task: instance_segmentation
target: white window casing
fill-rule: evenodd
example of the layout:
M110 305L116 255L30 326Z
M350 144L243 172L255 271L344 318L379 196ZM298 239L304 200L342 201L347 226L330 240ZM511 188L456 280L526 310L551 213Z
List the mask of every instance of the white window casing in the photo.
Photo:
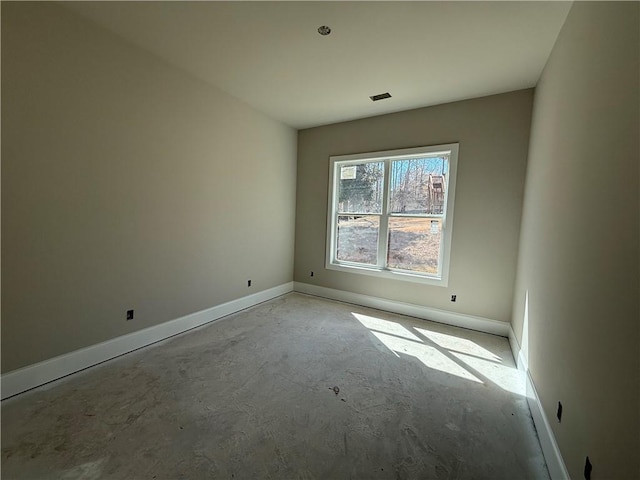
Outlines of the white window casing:
M326 269L447 287L451 252L452 231L458 152L458 143L449 144L388 151L335 156L330 156L326 254ZM404 268L390 265L389 256L391 240L389 233L390 222L410 222L423 219L425 225L429 222L432 234L439 230L440 236L436 271L420 271L418 266L413 270L409 267ZM394 173L400 178L400 182L396 181L396 187L401 183L404 175L409 176L407 162L412 160L423 161L441 161L441 184L430 183L439 186L441 191L437 204L430 203L431 211L420 212L392 211L392 196L394 192L399 197L402 192L398 190L392 191L391 181ZM369 261L362 261L338 258L338 230L339 216L347 222L365 218L377 219L377 254L371 253ZM357 167L372 164L373 170L382 176L382 181L376 180L376 189L369 192L382 195L376 202L373 210L367 207L358 209L349 208L339 211L340 199L340 174L342 170L342 180L355 180ZM413 188L417 192L418 188L425 189L426 182L424 181ZM414 240L412 245L421 246L420 240ZM429 174L429 182L439 177ZM353 234L350 240L358 240L357 235ZM359 251L365 248L356 248L353 241L349 243ZM382 171L378 168L382 163Z

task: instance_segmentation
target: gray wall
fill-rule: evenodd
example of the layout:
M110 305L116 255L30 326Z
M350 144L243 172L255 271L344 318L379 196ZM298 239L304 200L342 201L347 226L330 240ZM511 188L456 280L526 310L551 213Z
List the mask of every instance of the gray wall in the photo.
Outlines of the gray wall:
M53 3L2 3L2 372L7 371L292 281L295 208L296 132L174 68ZM135 308L135 320L125 322L125 310ZM246 288L250 277L254 287Z
M581 478L586 455L594 466L594 478L639 478L639 335L640 321L639 292L639 144L639 3L574 3L536 89L523 217L513 324L515 332L528 353L530 372L572 478ZM558 400L564 407L562 424L554 420ZM528 293L528 313L524 308Z
M511 316L512 302L532 103L532 89L304 130L299 132L295 268L294 277L296 281L478 316L508 322ZM324 269L327 215L329 156L459 142L459 151L449 287L433 286L353 274ZM458 295L457 303L450 303L450 294Z

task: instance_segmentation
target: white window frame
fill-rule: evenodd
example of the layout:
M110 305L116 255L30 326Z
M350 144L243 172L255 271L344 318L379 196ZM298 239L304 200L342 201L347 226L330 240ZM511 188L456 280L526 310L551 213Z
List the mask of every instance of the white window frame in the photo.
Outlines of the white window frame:
M360 274L446 287L448 285L451 249L453 216L459 143L440 145L348 155L330 156L327 228L326 257L325 268L332 270ZM383 198L378 244L378 265L385 265L388 233L388 218L393 216L389 210L390 184L390 161L433 156L446 153L449 157L449 168L444 210L442 215L433 215L442 221L442 241L439 260L440 276L416 272L393 270L383 267L341 261L336 258L337 220L338 216L337 205L338 177L336 165L342 166L349 163L357 164L367 161L384 161L385 169L384 175ZM420 215L421 218L429 215Z

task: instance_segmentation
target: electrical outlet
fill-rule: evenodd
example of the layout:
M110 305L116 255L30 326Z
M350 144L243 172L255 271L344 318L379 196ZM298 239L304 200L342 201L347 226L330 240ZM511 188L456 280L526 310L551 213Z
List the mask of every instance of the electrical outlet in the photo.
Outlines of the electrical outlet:
M126 315L126 320L132 320L134 317L134 311L132 308L131 310L127 310Z
M591 464L588 455L586 458L584 470L584 474L585 480L590 480L591 478L591 473L593 468Z
M247 285L249 287L251 287L252 281L250 280L248 280Z
M561 402L558 402L557 413L557 418L559 423L561 422L563 409Z
M451 302L456 302L457 298L457 295L453 294L452 296L451 294Z

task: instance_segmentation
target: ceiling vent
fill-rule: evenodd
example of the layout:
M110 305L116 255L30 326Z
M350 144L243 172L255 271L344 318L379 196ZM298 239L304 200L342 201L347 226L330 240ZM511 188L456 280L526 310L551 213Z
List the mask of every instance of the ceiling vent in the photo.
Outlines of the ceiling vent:
M370 99L375 102L376 101L382 100L384 99L391 98L391 97L390 93L386 92L384 93L379 94L371 96L370 95Z

